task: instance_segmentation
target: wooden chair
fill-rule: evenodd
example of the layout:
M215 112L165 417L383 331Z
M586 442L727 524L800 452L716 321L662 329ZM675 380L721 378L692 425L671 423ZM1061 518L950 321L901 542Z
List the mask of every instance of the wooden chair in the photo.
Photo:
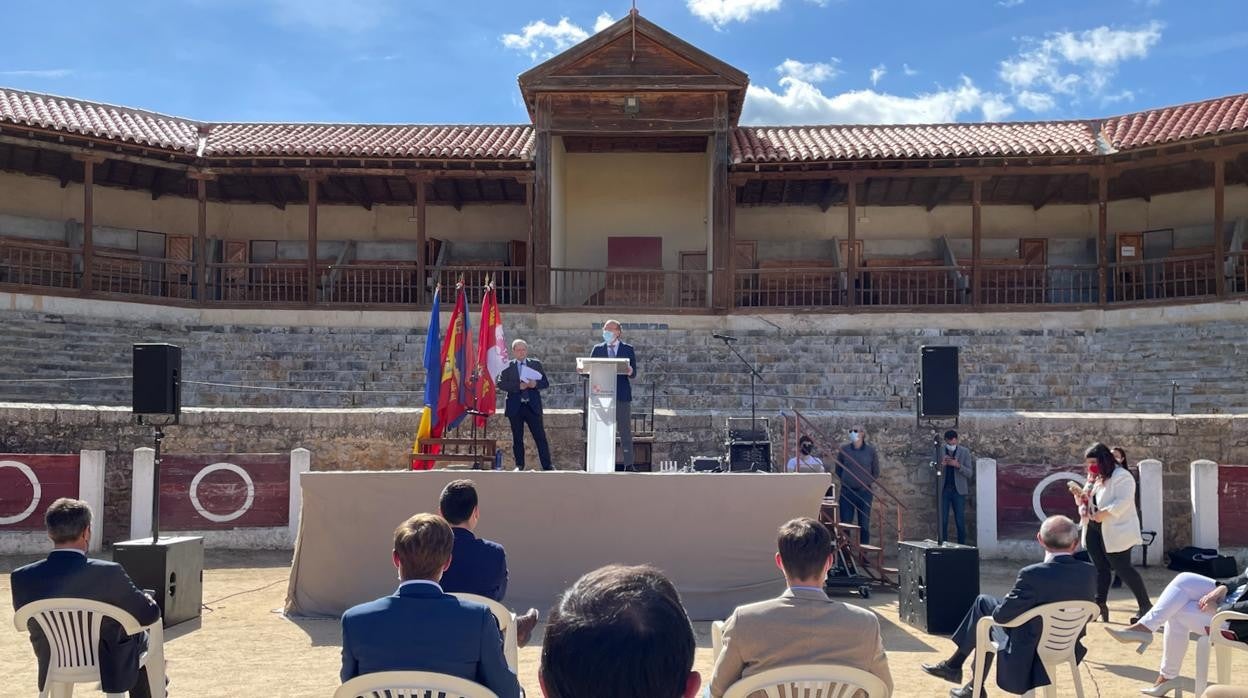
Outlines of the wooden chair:
M509 668L514 672L518 672L518 639L515 616L509 609L499 602L483 596L455 591L452 595L462 600L479 603L490 609L494 615L503 634L504 646L504 654Z
M885 683L878 677L862 669L839 665L796 665L768 670L740 680L730 686L724 694L724 698L745 698L756 692L762 692L769 698L775 698L799 696L803 698L850 698L864 695L868 698L888 698L889 692Z
M430 672L410 671L392 671L367 674L356 677L341 685L334 693L334 698L425 698L427 694L449 698L497 698L497 694L478 684L458 677Z
M1073 675L1075 694L1080 698L1084 695L1075 653L1077 643L1086 624L1099 613L1099 607L1091 601L1066 601L1039 606L1006 623L997 623L990 617L981 618L976 627L975 671L972 696L981 695L986 678L986 672L977 669L984 666L987 654L999 652L1000 648L991 640L991 631L994 626L1004 628L1016 628L1038 618L1044 623L1038 645L1037 652L1051 683L1028 693L1033 696L1041 689L1048 698L1056 698L1056 669L1063 664L1069 665Z
M1231 611L1223 611L1214 615L1210 623L1210 633L1198 636L1192 634L1196 644L1195 672L1195 695L1200 696L1208 685L1208 674L1211 652L1215 658L1217 683L1223 685L1231 684L1231 650L1248 651L1248 645L1241 641L1232 640L1223 635L1221 629L1224 623L1234 620L1248 620L1248 614Z
M147 650L140 658L140 665L146 669L153 696L165 696L165 663L163 647L163 627L161 619L148 626L141 626L134 616L115 606L91 600L70 598L53 598L27 604L16 611L14 625L21 633L28 630L28 620L34 619L48 639L50 653L48 674L39 698L70 698L75 683L99 683L98 647L102 620L107 617L118 623L126 634L135 635L145 630L149 633ZM125 693L108 693L109 698L124 698Z

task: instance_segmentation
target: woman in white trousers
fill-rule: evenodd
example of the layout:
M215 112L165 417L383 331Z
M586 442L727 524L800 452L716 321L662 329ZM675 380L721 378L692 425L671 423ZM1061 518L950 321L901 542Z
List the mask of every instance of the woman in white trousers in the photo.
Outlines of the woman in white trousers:
M1192 633L1203 635L1210 632L1209 625L1214 614L1219 610L1238 609L1248 587L1248 573L1238 578L1221 582L1195 573L1185 572L1176 576L1163 591L1154 606L1136 623L1122 630L1106 629L1115 639L1125 643L1139 643L1141 653L1152 640L1156 631L1164 628L1163 654L1158 678L1153 686L1142 690L1146 695L1163 696L1180 687L1179 672Z

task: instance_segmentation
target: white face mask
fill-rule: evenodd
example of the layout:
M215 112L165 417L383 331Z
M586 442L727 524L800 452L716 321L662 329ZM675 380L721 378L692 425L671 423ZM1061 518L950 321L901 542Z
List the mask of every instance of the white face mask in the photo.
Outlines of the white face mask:
M860 432L856 431L849 432L849 437L851 441L856 442L859 437L859 433Z
M609 330L604 329L602 332L602 335L604 342L609 343L613 342L615 338L615 334Z
M956 452L956 445L950 444L946 444L946 449L949 453L953 454L952 453Z

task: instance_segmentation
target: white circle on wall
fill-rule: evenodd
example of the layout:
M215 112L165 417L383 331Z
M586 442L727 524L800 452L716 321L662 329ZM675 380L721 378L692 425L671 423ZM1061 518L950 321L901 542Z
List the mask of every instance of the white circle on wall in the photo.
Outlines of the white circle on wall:
M189 489L189 493L192 504L197 513L207 520L219 523L223 523L235 520L245 514L252 507L255 491L254 483L246 470L235 464L226 462L220 462L206 466L197 473L192 480ZM239 476L246 486L246 497L244 503L236 510L227 514L216 514L207 510L198 499L198 489L204 477L214 472L222 470L232 472Z
M11 516L0 516L0 525L14 524L24 520L34 512L38 505L42 495L40 482L32 469L27 465L17 461L5 460L0 462L0 469L7 468L14 468L24 475L30 483L33 491L31 501L27 507L19 514Z
M1044 490L1051 484L1059 480L1073 480L1077 481L1084 476L1076 473L1068 473L1061 472L1051 474L1040 481L1033 490L1032 497L1033 510L1039 522L1043 522L1047 517L1041 506L1041 496Z

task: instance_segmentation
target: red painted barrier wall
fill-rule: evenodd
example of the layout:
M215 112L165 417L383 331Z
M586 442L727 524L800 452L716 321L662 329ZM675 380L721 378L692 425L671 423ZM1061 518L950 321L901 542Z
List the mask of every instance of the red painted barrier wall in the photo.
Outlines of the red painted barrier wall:
M1078 520L1078 512L1066 484L1071 479L1083 485L1085 481L1085 467L1079 465L997 464L997 523L999 539L1031 539L1036 535L1040 521L1035 510L1035 493L1041 483L1045 483L1040 494L1039 504L1044 516L1063 514Z
M47 454L0 454L0 531L35 531L44 530L43 515L49 505L56 499L62 497L79 497L80 454L51 455ZM104 512L95 512L98 521Z
M1248 465L1228 465L1220 464L1218 470L1219 545L1227 547L1248 547Z
M163 456L160 472L160 518L162 530L204 530L286 526L289 522L289 454L200 454Z

